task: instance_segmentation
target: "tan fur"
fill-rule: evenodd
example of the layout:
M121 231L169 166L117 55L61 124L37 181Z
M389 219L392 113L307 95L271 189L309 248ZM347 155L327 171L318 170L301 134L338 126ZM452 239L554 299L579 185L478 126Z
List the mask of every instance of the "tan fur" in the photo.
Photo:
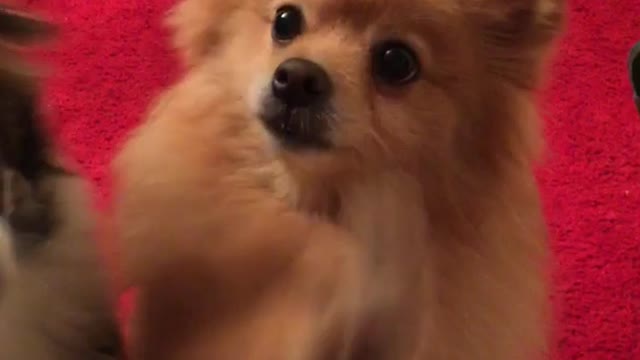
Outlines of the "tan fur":
M107 286L108 281L99 261L99 256L92 241L94 216L85 182L75 175L53 176L41 185L51 190L55 197L53 210L61 221L50 238L39 247L17 261L10 280L5 286L5 293L0 302L0 347L3 359L43 360L48 359L82 359L109 360L110 356L97 354L96 349L102 346L106 348L115 345L111 342L118 340Z
M541 146L532 94L540 82L547 53L561 26L564 6L561 0L295 0L306 16L305 33L286 47L273 46L270 36L271 19L280 1L250 1L184 0L169 19L176 32L175 43L188 68L187 75L157 101L149 119L125 147L115 164L118 188L117 210L126 278L140 289L132 351L133 359L369 359L490 360L535 359L547 350L546 235L531 166ZM299 152L279 147L256 119L256 102L277 65L290 57L305 57L322 65L334 81L336 117L331 134L332 148L324 152ZM369 46L390 36L410 43L420 57L423 70L421 80L403 89L383 89L370 79Z
M13 255L13 251L10 232L8 226L4 220L0 220L0 299L2 299L8 283L13 278L15 271L15 263Z

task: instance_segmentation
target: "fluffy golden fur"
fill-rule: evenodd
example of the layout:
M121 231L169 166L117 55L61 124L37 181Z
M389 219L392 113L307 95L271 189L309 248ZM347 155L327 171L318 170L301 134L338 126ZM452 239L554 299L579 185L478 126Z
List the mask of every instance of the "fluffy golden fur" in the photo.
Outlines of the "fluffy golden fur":
M8 360L102 360L115 359L119 346L117 327L111 305L106 274L101 266L93 238L95 213L91 204L88 186L82 178L62 168L41 127L37 109L37 83L32 70L16 50L17 45L30 44L50 34L51 26L32 17L0 6L0 200L0 314L0 358Z
M183 0L170 17L176 45L189 71L157 101L147 121L133 136L115 162L118 195L116 206L126 278L140 289L131 349L133 359L386 359L493 360L534 359L545 352L548 331L545 229L531 167L541 147L533 95L543 76L545 60L563 22L563 0L308 0L276 1ZM306 58L322 65L334 84L328 149L308 151L283 146L258 120L260 101L277 66L288 58ZM422 71L418 80L399 89L382 86L371 77L370 48L390 38L403 40L417 53ZM286 45L273 43L271 31L276 9L285 4L298 5L305 17L304 33Z

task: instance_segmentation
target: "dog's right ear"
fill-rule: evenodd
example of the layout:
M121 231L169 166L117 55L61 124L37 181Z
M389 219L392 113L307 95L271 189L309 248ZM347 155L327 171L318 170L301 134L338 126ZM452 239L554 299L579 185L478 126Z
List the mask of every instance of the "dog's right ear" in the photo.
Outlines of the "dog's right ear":
M551 47L564 28L567 9L567 0L464 0L472 24L476 25L475 29L480 35L479 49L483 52L484 58L489 59L488 71L510 82L526 88L531 88L536 86L542 72L541 68L546 62L546 58Z
M204 57L219 46L229 35L225 32L230 31L226 26L232 13L243 5L244 0L182 0L175 8L171 10L166 22L173 33L173 44L187 66L194 66Z

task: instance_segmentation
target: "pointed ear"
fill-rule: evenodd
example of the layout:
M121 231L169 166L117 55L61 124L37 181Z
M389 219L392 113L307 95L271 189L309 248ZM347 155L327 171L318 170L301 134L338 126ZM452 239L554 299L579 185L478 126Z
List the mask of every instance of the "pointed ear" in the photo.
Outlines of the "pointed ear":
M240 7L243 0L181 0L170 12L166 20L167 25L173 33L173 44L184 62L188 66L196 65L200 60L224 41L227 32L225 25L233 12Z
M486 59L489 59L489 71L523 87L532 87L536 86L542 65L544 64L549 50L554 41L563 30L566 12L566 0L467 0L473 4L470 11L473 23L479 26L479 32L481 36L481 50Z
M49 38L54 35L56 29L53 25L48 23L16 11L0 6L0 41L17 45L26 45Z

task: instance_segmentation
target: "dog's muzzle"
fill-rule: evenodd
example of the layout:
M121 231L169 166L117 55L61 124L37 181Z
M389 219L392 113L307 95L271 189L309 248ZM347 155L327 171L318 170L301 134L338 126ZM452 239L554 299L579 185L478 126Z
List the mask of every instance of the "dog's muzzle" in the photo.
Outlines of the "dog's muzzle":
M332 92L332 85L329 75L320 65L305 59L293 58L286 61L279 65L272 78L270 91L264 97L260 116L266 127L283 145L298 148L325 148L329 146L326 136L330 115L329 102Z

